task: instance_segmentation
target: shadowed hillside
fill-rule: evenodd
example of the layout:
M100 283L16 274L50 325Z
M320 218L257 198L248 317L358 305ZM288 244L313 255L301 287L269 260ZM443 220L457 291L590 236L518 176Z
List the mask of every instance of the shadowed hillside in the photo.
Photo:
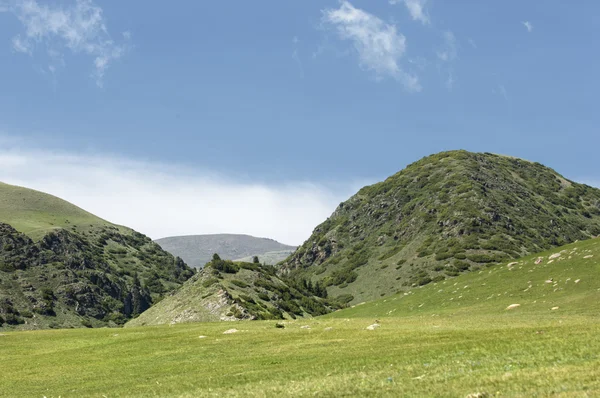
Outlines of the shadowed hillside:
M0 328L28 329L118 325L143 312L169 292L177 288L193 275L193 271L181 260L164 251L147 237L130 229L111 224L69 203L50 195L32 190L0 184Z

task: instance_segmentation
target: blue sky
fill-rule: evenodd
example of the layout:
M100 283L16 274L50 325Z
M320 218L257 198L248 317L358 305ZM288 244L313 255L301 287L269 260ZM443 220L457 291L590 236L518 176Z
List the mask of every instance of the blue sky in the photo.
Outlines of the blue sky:
M101 195L83 182L67 190L62 183L75 176L52 177L57 182L50 184L38 159L46 159L54 165L75 158L80 170L97 167L104 159L132 171L131 175L154 181L169 170L169 181L179 180L178 189L210 179L216 186L225 180L231 187L261 187L272 193L288 192L291 186L305 186L320 206L288 209L282 204L281 213L307 211L307 225L288 235L273 219L270 229L258 230L249 223L237 230L270 235L298 244L310 232L308 224L327 216L338 202L363 183L380 180L423 156L452 148L508 154L547 164L568 177L597 185L600 179L597 163L600 117L596 98L599 88L600 3L593 1L483 1L401 0L213 2L179 0L176 5L142 0L116 1L66 0L62 1L0 0L0 159L15 159L32 170L27 173L3 166L0 179L60 194L98 213L139 226L154 237L179 232L223 232L236 227L235 219L221 225L215 219L210 229L199 219L196 225L151 226L112 212L88 198ZM157 182L153 196L164 194ZM207 216L199 210L198 219Z

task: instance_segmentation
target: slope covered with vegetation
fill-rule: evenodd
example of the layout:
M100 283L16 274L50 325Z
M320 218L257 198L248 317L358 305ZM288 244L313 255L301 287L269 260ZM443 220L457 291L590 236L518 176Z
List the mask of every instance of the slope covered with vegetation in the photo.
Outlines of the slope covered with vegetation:
M600 240L592 239L502 264L487 265L480 270L415 289L407 295L403 293L316 318L279 321L269 320L230 325L216 322L109 330L103 329L0 333L0 370L3 382L3 393L9 396L152 396L171 397L220 396L243 397L285 396L382 396L523 397L546 396L579 397L600 395L600 379L596 376L600 363L600 321L598 314L600 299ZM200 364L203 377L197 377Z
M283 280L277 276L275 268L257 263L241 262L233 262L229 260L222 260L216 253L213 259L181 288L127 324L129 326L137 326L194 322L276 319L292 319L298 317L322 315L329 312L335 304L328 302L326 289L319 284L315 285L304 280Z
M142 312L192 276L193 272L183 261L168 254L146 236L126 228L113 225L53 196L27 189L0 185L0 298L0 329L26 329L117 325Z
M102 219L68 202L54 196L26 188L0 183L0 221L10 225L15 229L25 234L37 242L48 233L54 230L63 228L65 229L85 231L95 227L110 227L121 228Z
M296 246L291 246L280 243L272 239L264 238L259 238L247 235L233 234L214 234L210 235L198 235L171 237L155 240L163 249L176 256L180 257L189 265L196 268L201 268L211 259L214 253L218 253L221 258L228 260L246 260L255 256L259 256L262 263L273 264L285 259L289 254L284 256L271 252L287 252L295 250Z
M595 236L600 235L600 190L570 181L543 165L500 155L452 151L429 156L411 165L383 182L364 188L337 208L330 218L316 228L310 238L283 264L282 272L323 282L328 288L330 295L356 303L435 282L492 264Z

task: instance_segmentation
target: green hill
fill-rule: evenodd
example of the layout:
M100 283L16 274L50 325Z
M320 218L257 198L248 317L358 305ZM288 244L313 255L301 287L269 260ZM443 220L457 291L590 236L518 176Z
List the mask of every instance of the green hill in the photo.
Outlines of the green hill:
M347 201L342 203L328 219L316 228L310 238L283 263L281 272L291 276L296 275L323 282L328 288L330 296L348 300L355 304L446 279L468 271L478 271L483 265L498 263L579 240L587 239L600 234L600 190L570 181L543 165L500 155L452 151L426 157L380 183L362 189Z
M214 234L210 235L198 235L171 237L155 240L163 249L176 256L180 257L189 265L196 268L201 268L211 259L213 254L216 253L222 258L228 260L233 260L252 261L252 256L259 256L261 259L261 263L274 264L285 259L289 256L289 252L295 250L296 247L283 244L271 239L265 238L259 238L247 235L233 234ZM288 252L287 255L278 252Z
M193 275L193 271L181 260L167 253L145 236L127 228L113 225L69 203L50 195L32 190L0 184L0 329L33 329L53 327L72 327L117 325L142 312Z
M6 184L0 182L0 221L10 225L18 231L25 234L34 240L39 240L50 231L63 228L72 230L77 229L84 231L96 227L115 227L120 228L57 197L33 190Z
M216 257L178 290L128 323L127 326L137 326L199 322L272 319L293 319L300 317L325 314L330 311L332 304L326 300L326 290L320 286L306 285L305 281L297 282L279 278L274 267L245 262L233 262L229 260L222 260Z

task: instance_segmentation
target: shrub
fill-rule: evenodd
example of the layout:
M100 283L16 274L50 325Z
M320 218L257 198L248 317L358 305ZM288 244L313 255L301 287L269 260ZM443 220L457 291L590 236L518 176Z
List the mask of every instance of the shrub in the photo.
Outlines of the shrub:
M442 261L447 259L453 257L453 254L449 252L445 252L441 253L437 253L435 257L435 260L438 261Z
M469 269L470 268L470 264L464 261L459 260L455 260L453 264L455 268L459 271L465 271Z
M432 277L431 279L428 275L427 277L422 277L418 279L417 283L419 286L423 286L428 284L432 282Z
M338 296L334 299L338 302L344 305L348 304L349 303L354 300L354 296L350 294L343 294Z
M210 278L206 280L202 283L203 288L204 287L207 288L219 282L220 281L216 278Z
M232 280L231 283L241 288L247 288L249 285L246 283L242 281L238 280Z
M264 293L259 293L258 295L259 299L263 300L264 301L268 301L266 302L270 301L270 298L268 294Z
M481 263L490 263L495 261L495 259L491 256L487 254L471 254L467 256L468 259L474 262Z

